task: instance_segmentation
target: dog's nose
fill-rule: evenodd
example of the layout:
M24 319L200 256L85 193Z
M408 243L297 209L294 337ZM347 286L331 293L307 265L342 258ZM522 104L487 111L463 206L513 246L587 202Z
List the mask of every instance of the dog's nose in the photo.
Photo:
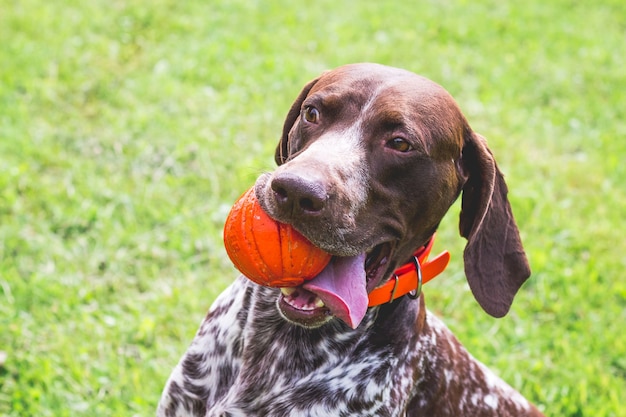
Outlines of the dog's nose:
M286 172L276 175L272 180L271 185L277 205L280 210L291 215L310 215L317 214L323 210L326 204L328 197L327 189L323 181L313 178Z

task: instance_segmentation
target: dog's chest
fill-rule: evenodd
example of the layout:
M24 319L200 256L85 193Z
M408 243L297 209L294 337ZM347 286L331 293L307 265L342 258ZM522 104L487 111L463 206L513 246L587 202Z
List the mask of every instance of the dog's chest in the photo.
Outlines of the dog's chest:
M372 374L381 369L380 363L369 361L356 366L346 367L340 362L336 367L325 366L306 376L296 378L292 375L272 373L245 381L250 375L238 379L231 387L227 394L213 405L209 405L209 416L330 416L354 415L370 416L398 415L397 410L401 405L392 403L394 387L385 378L373 379Z
M256 289L249 296L249 312L243 325L239 348L229 348L224 351L235 356L224 361L239 364L232 371L230 381L221 381L230 387L208 402L208 416L341 416L345 415L374 416L397 415L404 409L415 378L414 367L400 366L400 355L403 361L410 360L413 354L409 349L402 355L390 351L388 345L373 343L359 332L346 333L344 328L326 326L319 330L308 330L287 323L277 315L272 290ZM215 320L223 326L233 326L226 320ZM229 331L225 328L216 331L223 334ZM229 316L237 316L232 310Z

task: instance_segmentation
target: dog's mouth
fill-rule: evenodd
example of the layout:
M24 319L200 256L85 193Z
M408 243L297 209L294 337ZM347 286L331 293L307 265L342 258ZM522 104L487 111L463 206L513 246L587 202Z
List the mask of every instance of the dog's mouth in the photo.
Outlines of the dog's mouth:
M378 245L366 253L346 257L334 256L331 261L322 272L312 279L297 287L281 288L281 293L278 299L278 307L281 313L287 320L306 327L318 327L335 317L343 321L352 328L357 328L366 313L368 304L368 293L381 282L392 252L392 246L389 242Z

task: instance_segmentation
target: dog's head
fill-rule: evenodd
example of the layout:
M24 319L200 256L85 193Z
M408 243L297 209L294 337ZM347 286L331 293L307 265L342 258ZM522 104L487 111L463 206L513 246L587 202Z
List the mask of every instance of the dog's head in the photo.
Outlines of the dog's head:
M516 292L530 274L529 268L507 197L506 185L484 138L472 131L452 97L440 86L411 72L374 64L352 64L326 72L305 86L288 112L275 157L279 167L272 173L264 174L257 180L255 191L262 207L272 218L292 225L316 245L334 255L333 261L320 276L298 288L284 289L278 304L286 319L307 326L319 326L335 315L355 328L365 313L368 292L380 284L420 246L432 236L446 212L459 195L463 193L460 232L468 241L464 255L466 274L475 298L489 314L499 317L507 313Z

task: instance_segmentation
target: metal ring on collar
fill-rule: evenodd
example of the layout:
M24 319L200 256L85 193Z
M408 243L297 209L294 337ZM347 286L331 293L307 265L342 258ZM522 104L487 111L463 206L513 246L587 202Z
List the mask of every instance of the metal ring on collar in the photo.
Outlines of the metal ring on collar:
M399 280L399 276L396 274L393 275L395 281L394 286L391 293L391 297L389 303L391 303L394 301L397 288Z
M409 298L414 299L418 299L422 292L422 280L423 282L421 266L417 257L413 256L413 262L415 266L418 280L418 284L416 289L408 293ZM395 289L394 287L394 291L395 293Z

